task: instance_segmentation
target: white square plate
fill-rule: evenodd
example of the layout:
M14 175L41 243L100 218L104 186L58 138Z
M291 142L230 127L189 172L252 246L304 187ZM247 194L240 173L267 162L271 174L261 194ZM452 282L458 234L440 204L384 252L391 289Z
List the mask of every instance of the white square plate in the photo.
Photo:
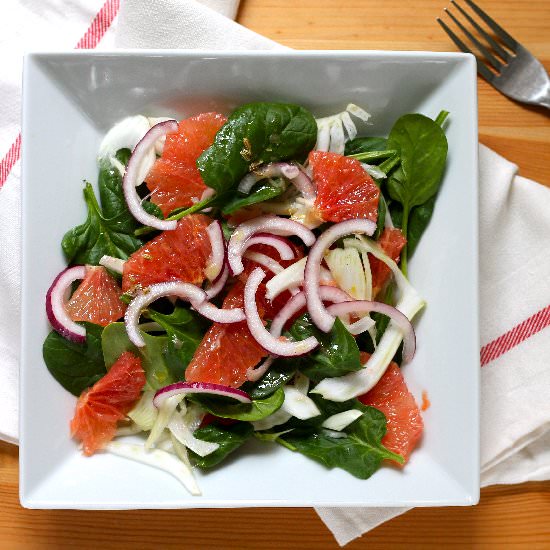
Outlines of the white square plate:
M34 508L162 508L264 506L416 506L476 504L479 494L479 364L477 270L478 260L476 71L473 56L452 53L343 51L309 52L206 52L174 51L82 52L33 54L26 57L24 75L23 174L23 248L20 493L23 506ZM82 180L97 181L95 158L102 135L115 122L130 114L186 116L208 109L228 109L253 100L294 102L310 108L317 116L342 110L350 101L364 107L372 114L372 125L361 129L372 135L386 135L399 115L417 111L434 118L441 109L450 110L448 167L434 216L409 268L411 280L429 304L417 322L418 353L404 371L407 382L419 402L422 391L427 390L432 406L424 413L425 431L422 443L404 470L384 466L370 480L360 481L341 469L329 470L303 456L255 441L221 468L197 477L204 496L192 497L166 473L106 453L85 459L68 433L75 401L49 374L42 359L42 343L49 330L44 309L45 293L55 275L65 266L59 241L67 230L85 219Z

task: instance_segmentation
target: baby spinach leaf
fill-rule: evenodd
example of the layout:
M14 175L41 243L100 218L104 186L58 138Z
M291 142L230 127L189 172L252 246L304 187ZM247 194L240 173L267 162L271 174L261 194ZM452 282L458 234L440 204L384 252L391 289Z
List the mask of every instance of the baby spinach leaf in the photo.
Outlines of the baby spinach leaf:
M204 395L194 395L189 397L196 402L208 412L219 417L251 422L260 420L272 414L280 408L284 401L284 392L281 386L271 395L263 399L254 399L251 404L235 403L223 398L208 397Z
M261 379L254 383L248 382L241 388L248 393L252 399L263 399L273 394L279 388L285 385L294 375L296 371L293 362L279 359L270 367L268 371Z
M48 369L57 382L73 395L78 396L87 388L94 384L107 373L101 347L101 339L103 327L89 323L83 323L86 329L86 341L82 344L71 342L54 331L50 332L43 343L43 357Z
M231 453L244 444L246 440L253 436L254 431L252 425L246 422L240 422L229 426L223 426L219 424L213 423L198 429L194 433L195 437L204 441L218 443L219 447L216 451L204 457L202 457L189 450L190 457L197 466L207 469L215 466L225 459Z
M280 178L275 179L270 179L262 181L255 185L249 194L247 195L237 192L235 194L225 205L222 210L223 215L227 215L247 206L250 206L279 196L285 191L286 187L285 182Z
M398 119L391 131L388 140L388 147L398 151L401 159L401 170L399 174L390 179L388 187L391 199L398 201L409 209L413 207L424 203L437 193L445 168L448 146L445 134L439 125L429 118L420 114L407 114Z
M111 222L112 226L121 232L130 234L142 225L131 215L126 203L122 187L122 177L118 169L113 166L108 159L103 159L100 164L100 168L98 178L98 186L102 212L103 216ZM163 215L159 207L149 201L143 201L143 206L146 211L155 216L162 219ZM121 149L116 153L116 157L122 164L126 166L131 155L130 149Z
M88 208L88 216L85 222L67 232L62 241L62 247L69 264L88 264L97 265L103 255L110 255L118 258L125 259L142 245L142 242L131 234L119 230L117 220L106 219L102 213L90 183L86 183L84 191L85 200Z
M300 433L297 429L279 437L288 447L307 456L329 468L337 467L347 471L359 479L367 479L378 469L384 459L394 460L402 464L404 460L401 456L391 452L382 445L381 441L386 432L386 418L383 413L372 407L364 407L363 415L345 429L346 438L334 438L327 435L323 430L315 429L304 430Z
M436 195L424 203L411 209L408 222L407 250L409 260L413 255L419 242L431 219L435 207ZM397 201L391 201L389 208L392 216L392 220L395 226L400 228L402 227L403 207Z
M165 354L168 348L168 336L154 336L144 333L142 335L146 344L143 348L137 348L128 338L124 323L112 323L103 330L101 338L101 344L105 365L109 368L120 356L124 351L129 351L141 358L143 368L145 372L147 381L151 388L156 390L166 385L176 381L168 367Z
M345 146L345 151L344 153L346 156L360 153L376 151L383 151L387 149L387 138L377 137L358 137L347 142Z
M311 321L308 314L304 314L294 322L287 335L296 340L303 340L313 335L317 338L320 344L316 350L305 357L297 359L298 369L313 381L319 381L324 378L342 376L350 372L360 370L361 366L359 350L354 338L345 327L341 321L337 318L332 329L329 333L324 333L317 329Z
M391 199L400 203L403 207L402 228L404 234L409 238L409 216L413 208L423 204L436 195L439 189L445 168L448 146L445 134L438 123L421 114L407 114L398 119L391 131L388 140L387 146L397 150L401 161L399 168L395 170L389 178L387 188ZM403 248L401 260L401 267L404 273L407 273L408 245Z
M204 321L196 314L180 306L176 306L172 314L167 315L159 313L151 309L148 310L148 314L151 319L156 322L166 331L168 339L165 352L165 362L174 380L184 380L185 371L204 335L206 328Z
M263 163L289 159L302 160L315 145L317 134L317 124L312 114L301 106L282 103L251 103L242 106L233 112L226 123L218 132L214 142L197 160L197 166L206 185L220 192L235 188L242 178L253 168Z
M98 179L98 185L101 207L98 202L91 185L87 183L84 190L85 199L88 209L88 216L86 222L67 232L62 241L62 247L69 263L83 264L87 263L97 265L101 256L106 254L124 259L144 244L134 236L134 232L140 225L130 212L126 204L122 187L122 177L118 169L113 166L108 159L103 159L100 164ZM149 201L143 201L143 207L150 213L162 219L162 213L158 207ZM117 152L116 157L122 164L127 165L131 152L127 149L122 149Z

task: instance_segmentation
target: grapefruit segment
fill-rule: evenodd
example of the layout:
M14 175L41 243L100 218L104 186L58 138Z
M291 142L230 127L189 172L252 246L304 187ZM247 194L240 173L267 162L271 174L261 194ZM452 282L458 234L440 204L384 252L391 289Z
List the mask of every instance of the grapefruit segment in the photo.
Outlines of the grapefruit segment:
M116 321L124 315L127 306L120 299L122 292L116 280L101 266L87 266L85 277L64 307L73 321L85 321L104 326Z
M313 179L317 187L317 195L314 205L315 210L324 221L339 222L352 219L363 218L376 222L380 192L374 181L357 160L330 152L312 151L309 156L309 162L313 171Z
M176 230L163 232L131 255L124 265L122 287L124 292L134 289L138 285L144 288L156 283L176 280L201 285L205 278L204 272L211 250L210 240L206 229L211 222L210 218L201 214L185 216L179 221Z
M387 256L399 263L401 252L407 241L400 229L396 228L388 228L386 227L379 239L378 243ZM387 281L391 274L390 268L383 262L369 254L369 260L372 274L373 296L377 294Z
M186 370L185 379L190 382L206 382L215 383L237 388L245 382L247 369L255 366L267 354L253 337L248 328L246 321L239 323L226 324L214 323L203 338ZM238 279L223 302L223 308L230 309L244 306L244 283ZM261 316L265 315L265 310L260 303L259 310Z
M145 383L145 375L141 365L141 360L129 352L124 352L112 366L108 373L102 378L90 389L84 391L78 399L74 416L70 424L71 436L82 442L84 455L90 456L105 446L115 435L118 421L123 419L139 398Z
M390 451L402 455L406 464L412 451L418 442L423 432L423 421L418 407L413 396L408 389L398 365L392 362L376 386L358 399L364 404L376 408L385 414L387 421L387 431L381 443ZM369 354L362 352L361 359L364 364L368 360Z
M222 114L210 112L198 115L181 121L178 126L178 132L167 135L162 156L155 163L146 178L147 185L152 194L150 201L159 206L165 217L175 209L181 207L188 207L199 200L206 187L196 166L196 162L201 153L213 143L216 133L226 123L226 118Z

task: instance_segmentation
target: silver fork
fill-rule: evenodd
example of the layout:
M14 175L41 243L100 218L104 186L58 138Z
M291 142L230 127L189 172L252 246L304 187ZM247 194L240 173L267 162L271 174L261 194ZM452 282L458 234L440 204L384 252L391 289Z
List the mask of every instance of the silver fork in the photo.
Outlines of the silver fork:
M486 45L464 26L454 14L445 7L445 12L459 28L480 53L483 60L476 56L478 73L504 95L521 102L542 106L550 109L550 79L542 64L524 47L518 42L471 0L464 0L481 21L481 25L454 0L450 0L452 4L485 41ZM463 52L472 53L471 49L438 17L438 22L453 41ZM483 22L494 34L496 39L482 26Z

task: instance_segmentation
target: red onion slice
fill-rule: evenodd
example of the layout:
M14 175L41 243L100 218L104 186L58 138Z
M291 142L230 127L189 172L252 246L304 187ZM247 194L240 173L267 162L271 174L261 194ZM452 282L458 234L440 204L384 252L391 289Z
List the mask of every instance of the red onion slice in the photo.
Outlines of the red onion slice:
M284 238L279 236L260 233L248 239L243 248L243 252L253 245L263 244L271 247L278 251L281 260L290 260L294 259L295 255L293 248L290 245Z
M46 311L48 319L53 329L66 339L78 343L84 343L86 340L86 329L72 320L68 314L65 307L66 298L73 282L83 279L86 274L86 267L80 265L65 269L55 278L46 295Z
M125 199L129 209L134 218L143 224L159 230L174 230L178 223L174 220L161 220L150 214L145 211L142 205L142 201L136 190L136 185L140 185L140 168L143 159L155 145L158 139L169 133L175 133L178 129L178 123L174 120L168 120L159 123L152 127L138 143L134 149L127 166L126 172L123 179L123 190Z
M228 279L229 275L229 267L225 264L222 271L216 280L208 287L205 290L206 295L208 300L212 299L218 295L224 287Z
M308 246L312 246L315 241L315 236L313 232L300 223L292 220L271 215L267 215L250 220L239 225L235 230L229 241L228 250L228 259L229 265L234 275L238 275L243 272L244 268L242 261L242 255L247 246L248 240L257 233L264 232L284 236L294 235L298 237Z
M409 319L401 312L395 308L387 304L377 302L361 300L335 304L328 306L327 310L330 314L338 316L353 313L364 313L377 312L388 316L403 333L403 362L406 363L410 362L414 356L416 347L416 341L414 328Z
M297 165L299 170L298 175L291 180L297 190L301 193L304 198L309 201L314 201L316 197L317 193L316 186L308 174L305 170L301 165Z
M244 258L248 259L264 267L270 271L275 274L281 273L284 269L279 262L264 254L257 252L252 251L248 251L244 254Z
M232 398L242 403L251 403L251 399L247 393L239 389L234 388L218 384L202 382L176 382L176 383L168 385L158 390L155 394L153 401L154 405L158 408L169 398L176 395L199 394L206 394L215 395Z
M160 298L170 296L175 296L198 305L206 300L206 293L201 289L193 284L175 281L161 283L154 284L147 288L145 292L141 293L132 300L127 308L124 320L128 337L132 343L138 347L145 347L145 342L140 333L138 325L141 312L150 304Z
M206 268L205 269L205 274L209 281L215 281L220 274L224 266L226 251L225 243L221 223L217 220L216 220L206 228L211 244L211 253L208 259Z
M363 234L372 235L376 229L376 224L370 220L362 219L357 219L337 223L321 234L310 250L304 272L304 287L307 298L307 306L312 320L321 331L328 332L332 328L335 318L329 314L323 304L319 294L320 274L321 263L325 252L336 240L350 234Z
M306 306L306 296L303 291L297 293L290 299L287 302L274 318L271 324L269 332L275 339L280 337L287 322L299 311ZM340 302L353 300L346 292L336 287L326 286L320 286L320 291L322 299L328 301L337 303ZM255 368L249 368L247 371L247 379L250 381L257 381L264 375L272 364L275 358L274 356L268 356L261 365Z
M274 355L287 357L303 355L308 353L318 346L318 340L313 336L301 341L295 341L281 340L273 336L265 328L262 320L259 315L256 303L256 294L259 286L265 277L264 271L260 268L256 268L251 273L246 283L244 293L244 302L246 318L249 329L252 335L256 340L265 350Z
M237 323L245 320L245 313L241 308L225 309L218 308L213 303L206 301L199 303L192 302L193 308L204 317L214 322L225 324Z

